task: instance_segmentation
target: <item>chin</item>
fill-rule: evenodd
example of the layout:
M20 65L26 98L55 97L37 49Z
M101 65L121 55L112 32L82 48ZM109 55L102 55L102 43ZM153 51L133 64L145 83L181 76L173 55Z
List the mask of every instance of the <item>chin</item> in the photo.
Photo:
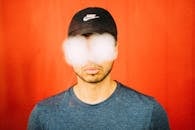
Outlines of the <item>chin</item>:
M84 81L88 83L93 83L94 84L102 82L107 76L108 75L87 75L89 76L81 77L79 75L79 79L80 78Z

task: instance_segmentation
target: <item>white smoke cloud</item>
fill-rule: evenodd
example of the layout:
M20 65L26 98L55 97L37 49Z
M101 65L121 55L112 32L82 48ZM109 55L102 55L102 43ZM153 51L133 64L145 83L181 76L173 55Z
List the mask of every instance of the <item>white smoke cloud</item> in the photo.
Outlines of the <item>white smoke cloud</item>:
M104 34L100 34L92 35L89 40L90 44L90 60L96 63L100 63L104 61L111 61L115 59L116 57L115 44L115 40L113 36L107 33Z
M88 58L87 59L88 55L88 50L86 42L87 42L86 38L82 36L76 36L74 37L70 37L64 41L63 45L63 49L65 56L65 58L68 64L73 65L83 65L87 62Z
M67 63L71 64L69 65L78 66L85 65L88 61L99 64L100 63L106 61L112 61L117 57L117 53L115 45L115 40L113 36L107 33L103 33L105 34L94 34L87 38L83 36L78 36L70 37L64 41L63 45L63 49Z

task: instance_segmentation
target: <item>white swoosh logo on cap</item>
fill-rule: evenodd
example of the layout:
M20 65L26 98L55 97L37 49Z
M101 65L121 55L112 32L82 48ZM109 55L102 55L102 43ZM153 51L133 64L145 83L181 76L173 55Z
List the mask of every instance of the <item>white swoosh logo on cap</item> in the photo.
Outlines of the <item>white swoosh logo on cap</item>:
M99 18L100 17L95 14L87 14L84 18L83 16L83 21L87 21L93 19Z

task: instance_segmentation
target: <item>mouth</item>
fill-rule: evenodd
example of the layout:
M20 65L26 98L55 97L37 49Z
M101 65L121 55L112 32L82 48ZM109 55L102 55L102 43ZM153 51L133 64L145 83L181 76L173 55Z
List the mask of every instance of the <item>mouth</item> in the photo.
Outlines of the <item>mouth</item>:
M98 67L90 66L88 66L84 68L85 73L92 75L93 75L97 74L100 70Z

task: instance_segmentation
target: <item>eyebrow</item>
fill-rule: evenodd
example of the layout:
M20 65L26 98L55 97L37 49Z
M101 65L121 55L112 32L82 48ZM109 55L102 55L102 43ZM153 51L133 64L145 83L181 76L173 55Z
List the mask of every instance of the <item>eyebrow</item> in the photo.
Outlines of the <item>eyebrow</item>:
M89 37L94 33L84 33L86 34L83 34L81 35L87 38Z

